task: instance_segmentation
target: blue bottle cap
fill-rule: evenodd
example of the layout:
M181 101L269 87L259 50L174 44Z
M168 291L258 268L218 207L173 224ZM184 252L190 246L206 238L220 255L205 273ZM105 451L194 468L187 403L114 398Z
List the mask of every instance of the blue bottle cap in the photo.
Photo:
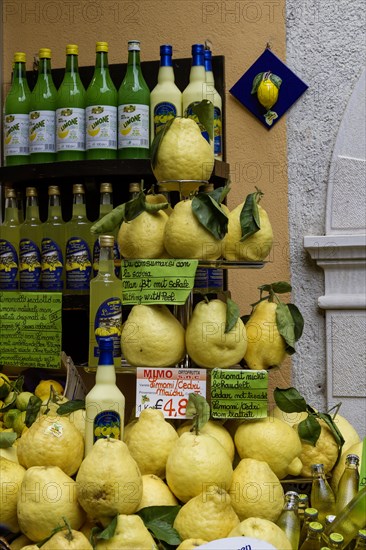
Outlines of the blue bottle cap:
M204 45L202 44L195 44L193 45L192 46L192 55L203 54L204 50Z
M99 336L98 340L99 342L99 346L100 350L113 350L113 338L109 336Z
M170 45L161 45L160 48L160 55L172 55L172 46Z

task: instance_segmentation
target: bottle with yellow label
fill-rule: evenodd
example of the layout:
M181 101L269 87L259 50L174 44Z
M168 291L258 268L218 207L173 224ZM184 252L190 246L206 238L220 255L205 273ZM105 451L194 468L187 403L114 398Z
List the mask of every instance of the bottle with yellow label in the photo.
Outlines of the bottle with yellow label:
M213 136L212 145L215 158L222 161L223 148L222 137L222 99L215 87L214 75L212 68L212 53L210 49L205 49L204 52L205 72L206 78L205 99L211 102L214 106L213 129Z
M20 229L19 257L20 275L20 290L25 291L39 291L41 288L41 260L42 224L39 216L38 195L36 187L26 187L26 211L25 220Z
M155 136L169 120L178 116L182 116L182 93L175 83L174 71L172 61L172 45L160 45L160 64L157 83L151 92L150 99L150 142L152 142Z
M96 42L96 60L94 74L86 92L86 157L88 160L95 159L113 159L117 158L117 91L109 72L108 59L108 42Z
M42 277L42 289L49 291L55 291L62 292L64 289L65 276L64 255L65 231L65 224L63 220L62 215L60 196L60 191L58 186L48 186L48 216L42 227L43 231L43 235L41 249Z
M111 438L123 440L124 417L125 405L125 398L123 394L116 384L116 374L113 359L113 351L114 347L113 338L101 336L99 340L99 357L94 387L90 390L85 399L85 412L86 416L85 431L85 455L87 455L96 441L101 438Z
M16 202L16 191L10 188L5 191L5 204L4 221L0 226L0 290L7 290L11 291L18 290L19 286L19 261L18 252L20 232L20 227L18 215L18 210Z

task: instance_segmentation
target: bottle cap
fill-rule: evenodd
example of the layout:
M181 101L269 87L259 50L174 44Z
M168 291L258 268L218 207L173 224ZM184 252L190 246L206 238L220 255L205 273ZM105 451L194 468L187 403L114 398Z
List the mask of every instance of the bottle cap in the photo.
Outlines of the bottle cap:
M69 54L78 55L78 46L74 44L68 44L66 47L66 52L67 56Z
M205 60L211 60L212 58L212 52L211 50L206 48L204 51L204 56Z
M102 246L107 247L112 247L114 246L114 242L115 240L113 235L100 235L99 238L99 243L102 248Z
M307 494L303 493L299 493L298 495L299 497L299 501L302 502L307 502L309 498Z
M316 516L318 514L318 510L316 508L312 508L310 507L305 509L304 514L310 517L312 516Z
M170 45L161 45L160 48L160 55L172 55L172 46Z
M313 464L311 465L311 469L313 473L318 472L323 472L324 470L324 464L318 463L320 464Z
M362 529L358 531L358 537L363 538L361 539L366 539L366 529Z
M329 539L334 542L339 543L343 542L344 538L342 534L335 532L334 532L329 535Z
M73 193L80 193L84 194L85 192L83 184L74 184L73 187Z
M323 530L323 525L321 523L317 522L310 522L309 525L309 529L312 531L321 533Z
M16 193L14 189L10 188L6 188L5 195L6 198L16 198Z
M53 186L53 185L48 187L48 195L60 195L60 191L58 186Z
M129 185L129 191L130 193L135 192L140 192L141 190L141 188L140 183L136 182L131 182Z
M14 63L17 62L26 62L26 54L23 52L16 52L14 53L14 57L13 59Z
M128 51L140 51L140 41L138 40L129 40L128 43Z
M100 184L100 193L107 192L112 192L112 184L108 182L105 182Z
M108 52L108 42L97 42L96 45L96 52Z
M359 456L355 454L350 454L346 455L346 464L354 464L358 465L359 463Z
M40 48L39 53L39 58L46 58L51 59L51 50L48 48Z
M201 54L205 53L204 52L204 45L202 44L196 44L192 45L192 55Z
M37 189L34 187L27 187L26 190L26 197L37 196Z
M298 499L299 497L298 493L295 491L287 491L285 494L285 498L286 496L288 497L292 497Z
M102 350L113 350L114 342L112 337L108 336L99 336L98 338L99 348Z

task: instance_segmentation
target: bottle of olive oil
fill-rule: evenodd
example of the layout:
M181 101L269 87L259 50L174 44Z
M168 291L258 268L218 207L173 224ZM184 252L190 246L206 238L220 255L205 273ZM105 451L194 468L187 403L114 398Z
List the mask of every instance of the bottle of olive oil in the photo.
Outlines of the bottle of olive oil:
M20 229L19 257L20 275L20 290L25 291L39 291L41 288L41 246L43 230L41 221L39 215L38 196L36 187L26 187L26 211L25 220Z
M49 291L55 291L62 292L64 289L65 277L64 254L65 232L65 224L63 220L62 215L60 196L60 191L58 186L48 186L48 216L43 225L43 234L41 250L42 268L42 289Z
M7 290L11 291L18 290L19 286L19 261L18 252L20 232L20 226L18 216L18 210L16 202L16 193L14 189L8 188L5 194L5 204L4 221L0 226L0 290Z

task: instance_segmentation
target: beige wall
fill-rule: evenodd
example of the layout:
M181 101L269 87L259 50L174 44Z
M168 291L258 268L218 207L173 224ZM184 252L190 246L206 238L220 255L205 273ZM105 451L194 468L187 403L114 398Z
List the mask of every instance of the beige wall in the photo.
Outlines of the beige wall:
M68 42L79 44L79 65L93 65L95 58L95 42L102 39L109 42L109 63L123 63L127 61L127 39L136 38L141 40L143 60L158 59L160 43L172 43L175 57L190 57L192 44L209 40L214 54L225 56L227 90L235 83L269 43L276 54L285 61L285 0L226 0L135 0L129 1L107 0L3 0L4 22L4 87L9 84L13 51L25 51L28 58L27 69L31 68L33 55L42 47L51 47L53 67L63 67L65 46ZM234 300L239 303L242 315L250 312L250 304L258 298L257 285L280 280L289 280L287 197L286 128L285 117L269 132L226 91L227 160L230 164L232 188L228 198L229 207L237 206L256 185L265 193L262 205L268 212L274 229L275 243L269 264L263 270L230 270L229 285ZM280 383L282 375L288 378L288 368L282 368L275 377Z

